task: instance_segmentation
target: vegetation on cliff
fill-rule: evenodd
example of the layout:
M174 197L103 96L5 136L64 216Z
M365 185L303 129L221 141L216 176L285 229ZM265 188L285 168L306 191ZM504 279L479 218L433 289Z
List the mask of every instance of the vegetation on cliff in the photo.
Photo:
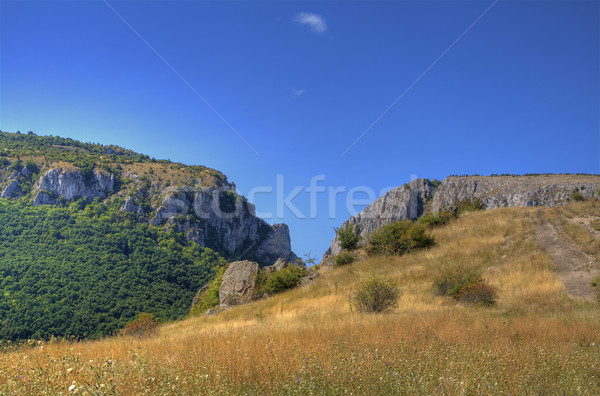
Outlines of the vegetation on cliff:
M75 202L68 208L44 206L34 207L28 204L0 201L0 328L0 339L46 338L53 336L96 337L114 333L142 312L152 313L161 321L181 318L187 311L192 298L199 288L213 277L216 269L225 262L217 253L186 240L182 234L127 220L122 213L112 210L101 203Z

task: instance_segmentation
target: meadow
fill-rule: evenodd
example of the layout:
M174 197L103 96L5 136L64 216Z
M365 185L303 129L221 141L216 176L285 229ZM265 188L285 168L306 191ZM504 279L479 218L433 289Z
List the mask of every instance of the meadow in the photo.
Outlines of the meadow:
M510 208L468 213L432 231L436 244L430 248L401 256L375 256L324 272L309 285L210 316L199 315L161 326L157 335L145 338L114 337L93 341L33 341L17 346L4 342L0 348L0 394L191 394L304 394L406 394L495 395L600 394L600 309L597 302L570 299L557 276L549 255L537 245L531 220L536 208ZM492 307L464 304L434 293L433 280L448 267L480 268L486 281L497 290L498 300ZM393 279L402 291L398 307L382 314L354 313L348 300L358 281L375 274ZM598 214L598 202L582 202L560 209L543 209L549 218L567 213Z

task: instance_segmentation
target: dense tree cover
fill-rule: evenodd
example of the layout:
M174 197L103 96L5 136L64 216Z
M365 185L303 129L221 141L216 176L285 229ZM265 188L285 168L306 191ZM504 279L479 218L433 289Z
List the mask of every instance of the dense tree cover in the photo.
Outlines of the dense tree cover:
M226 262L217 254L188 241L180 234L137 222L100 202L74 202L68 207L34 207L25 200L19 202L0 200L0 339L46 338L52 336L71 336L91 338L115 333L142 312L154 314L159 320L172 320L184 315L198 289L213 277Z

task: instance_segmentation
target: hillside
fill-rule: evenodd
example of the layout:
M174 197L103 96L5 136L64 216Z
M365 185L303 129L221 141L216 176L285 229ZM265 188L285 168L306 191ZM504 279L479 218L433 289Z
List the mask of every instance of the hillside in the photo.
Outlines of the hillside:
M233 308L214 316L199 316L163 326L158 335L144 339L125 337L79 343L57 342L13 348L6 344L0 358L0 393L25 394L68 392L68 387L85 393L154 394L501 394L564 394L595 395L600 393L600 308L598 303L572 298L557 272L552 255L539 245L536 233L538 215L551 224L560 239L598 262L600 251L595 233L600 227L600 207L598 201L589 200L555 208L503 208L462 213L459 218L431 230L436 242L433 247L401 256L374 256L323 273L307 286L263 300ZM490 307L460 303L450 297L435 295L434 280L449 269L481 269L486 282L497 289L497 303ZM348 299L359 281L373 275L390 277L402 291L398 307L382 315L352 312Z
M600 175L564 175L546 174L539 175L457 176L450 176L441 181L425 179L416 179L404 185L391 190L377 199L359 213L342 224L339 228L344 228L351 224L357 226L361 235L365 237L371 232L386 224L405 219L416 220L424 214L445 211L456 212L459 206L466 203L475 204L484 209L493 209L503 207L553 207L563 205L571 201L574 197L600 199ZM339 242L336 235L325 255L334 255L340 252Z
M186 314L195 295L229 259L242 258L255 260L264 266L272 264L279 258L295 261L286 224L270 225L254 216L254 207L234 191L235 187L221 172L202 166L189 166L151 158L120 147L85 143L58 137L0 132L0 139L0 332L0 339L14 340L31 338L44 339L51 337L97 337L115 333L141 312L149 313L164 321L180 318Z

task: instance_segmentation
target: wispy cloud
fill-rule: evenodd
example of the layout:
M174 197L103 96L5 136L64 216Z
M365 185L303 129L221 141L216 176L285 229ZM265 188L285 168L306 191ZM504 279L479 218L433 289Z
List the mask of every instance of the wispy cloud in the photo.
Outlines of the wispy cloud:
M305 90L303 89L297 89L289 88L289 90L292 94L294 96L299 96L305 93Z
M320 15L312 13L301 12L295 16L294 21L300 24L308 26L311 30L318 33L322 33L326 32L327 28L327 24L325 22L324 18Z

